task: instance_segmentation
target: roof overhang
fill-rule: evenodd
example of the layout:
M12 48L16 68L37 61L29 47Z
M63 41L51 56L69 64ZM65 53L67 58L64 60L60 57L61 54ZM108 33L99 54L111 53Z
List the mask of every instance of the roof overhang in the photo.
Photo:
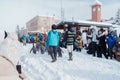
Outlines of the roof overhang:
M59 29L64 29L64 28L67 23L68 26L75 27L81 26L82 27L88 27L92 26L103 27L108 28L109 27L113 27L113 24L103 22L99 22L85 21L73 21L75 22L71 21L62 21L60 22L56 24L55 24L58 30Z

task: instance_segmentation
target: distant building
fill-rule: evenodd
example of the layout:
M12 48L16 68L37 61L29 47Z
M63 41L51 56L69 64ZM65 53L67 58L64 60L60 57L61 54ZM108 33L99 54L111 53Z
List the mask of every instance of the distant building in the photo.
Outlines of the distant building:
M60 20L53 18L55 17L43 16L37 16L35 17L26 23L26 27L28 31L28 32L35 31L43 33L47 33L51 28L51 25L55 23L60 21ZM100 22L104 22L105 21L101 19L101 9L102 3L100 1L96 0L95 1L93 5L92 3L91 10L91 16L92 14L90 21Z
M37 31L42 33L46 33L47 32L51 29L51 25L56 23L60 20L53 18L55 17L43 16L37 16L35 17L26 23L26 27L28 31L28 32L33 31Z
M103 21L101 19L101 7L102 3L97 0L96 0L94 4L91 6L92 10L91 13L92 11L92 21L99 22Z

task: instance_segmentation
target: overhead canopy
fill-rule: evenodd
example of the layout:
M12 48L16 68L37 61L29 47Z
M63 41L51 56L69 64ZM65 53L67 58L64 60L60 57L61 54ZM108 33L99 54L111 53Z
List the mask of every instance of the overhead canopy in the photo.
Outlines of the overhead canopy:
M75 22L71 21L62 21L60 22L56 24L55 24L58 30L59 29L64 29L65 25L71 26L74 27L79 27L77 26L86 27L94 26L101 27L107 27L105 28L109 27L113 27L113 25L109 23L99 22L85 21L75 21L77 22L73 21Z
M65 25L74 27L79 25L79 23L77 22L65 21L60 21L62 22L57 22L59 23L55 24L58 30L59 29L64 29Z

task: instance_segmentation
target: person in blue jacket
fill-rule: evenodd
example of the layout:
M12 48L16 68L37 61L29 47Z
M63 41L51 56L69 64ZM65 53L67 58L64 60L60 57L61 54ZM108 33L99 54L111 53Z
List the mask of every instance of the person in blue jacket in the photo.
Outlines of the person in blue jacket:
M51 29L48 33L47 44L46 44L48 48L48 52L50 55L52 59L53 60L50 62L55 62L57 59L57 47L58 49L60 39L59 34L56 30L56 25L53 24L52 27L52 31Z
M22 38L23 45L26 45L27 37L26 35L23 35Z
M117 38L117 34L115 34L115 31L112 31L109 35L108 33L107 40L108 50L108 54L110 57L110 59L112 59L114 52L113 54L112 50L116 42Z
M30 34L29 37L31 43L34 43L35 41L32 34Z

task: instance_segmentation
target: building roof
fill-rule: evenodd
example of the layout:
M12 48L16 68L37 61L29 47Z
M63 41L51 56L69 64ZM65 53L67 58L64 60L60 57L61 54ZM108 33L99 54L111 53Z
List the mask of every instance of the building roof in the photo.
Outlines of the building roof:
M110 23L100 22L86 21L73 21L75 22L71 21L63 21L65 22L62 21L56 24L58 30L59 29L64 29L64 26L67 24L69 26L75 27L80 26L87 27L94 26L107 27L112 27L114 26Z

